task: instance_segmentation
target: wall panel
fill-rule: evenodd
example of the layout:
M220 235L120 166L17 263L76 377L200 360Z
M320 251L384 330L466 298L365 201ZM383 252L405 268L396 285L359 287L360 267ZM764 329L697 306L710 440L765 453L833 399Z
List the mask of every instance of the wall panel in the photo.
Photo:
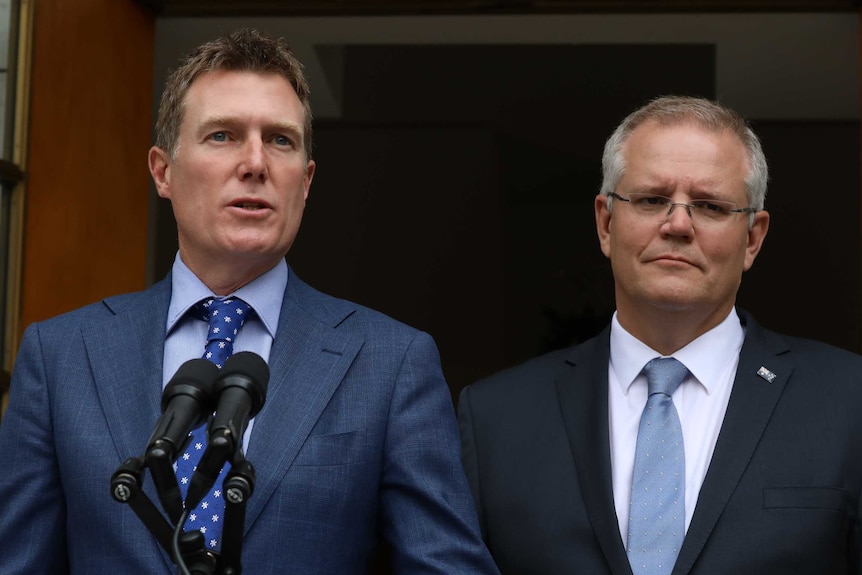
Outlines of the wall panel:
M145 157L151 138L154 19L149 10L130 0L40 0L36 8L32 77L21 313L21 331L30 323L61 313L115 293L145 288L149 178Z

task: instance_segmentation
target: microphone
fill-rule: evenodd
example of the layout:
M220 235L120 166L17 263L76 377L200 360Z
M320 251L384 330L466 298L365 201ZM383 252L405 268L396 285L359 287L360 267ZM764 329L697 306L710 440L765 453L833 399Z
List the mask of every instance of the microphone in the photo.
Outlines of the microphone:
M215 382L219 374L218 368L211 362L205 359L197 358L185 362L167 384L163 393L161 405L162 413L148 442L145 454L145 459L150 470L163 508L174 522L178 521L182 513L182 497L172 465L177 458L180 449L187 441L190 431L203 423L212 412L216 397Z
M147 444L146 458L165 458L171 462L175 461L180 447L184 444L190 431L204 422L212 412L216 394L215 383L219 374L218 369L212 362L202 358L185 361L167 384L163 393L161 405L162 413Z
M233 458L236 452L241 448L243 435L250 419L256 415L264 405L269 376L269 369L265 361L258 355L252 352L239 352L227 359L215 382L215 390L218 395L217 407L208 429L208 445L190 481L185 504L186 510L195 507L214 484L224 464Z

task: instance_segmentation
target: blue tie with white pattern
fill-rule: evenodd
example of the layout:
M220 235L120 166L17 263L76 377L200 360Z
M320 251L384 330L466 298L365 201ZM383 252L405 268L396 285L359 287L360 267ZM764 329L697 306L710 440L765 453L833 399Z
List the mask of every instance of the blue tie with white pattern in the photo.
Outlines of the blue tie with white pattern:
M643 369L648 381L648 399L641 417L637 439L629 519L627 552L634 575L666 575L671 573L683 541L685 533L685 458L682 431L678 415L671 396L688 375L688 369L675 358L654 358Z
M226 360L233 352L234 341L245 321L254 312L245 302L237 298L224 299L210 298L195 305L190 311L193 316L209 323L206 346L203 357L211 361L221 368ZM190 513L184 527L186 531L199 530L204 536L206 549L215 550L220 549L224 503L221 492L223 481L230 467L230 463L226 463L212 489ZM204 424L191 432L191 438L185 451L177 460L177 475L183 499L187 496L188 487L195 468L205 450L207 442L206 437L207 425Z

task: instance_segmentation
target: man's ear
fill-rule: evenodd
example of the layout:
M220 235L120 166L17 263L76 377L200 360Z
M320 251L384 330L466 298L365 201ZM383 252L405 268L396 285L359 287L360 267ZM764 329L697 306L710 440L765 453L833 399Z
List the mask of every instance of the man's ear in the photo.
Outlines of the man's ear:
M747 242L743 271L750 269L761 249L769 228L770 214L764 210L754 213L754 221L748 232L748 244Z
M610 198L602 193L596 196L594 203L597 232L601 249L605 256L610 258L610 245L611 223L612 215L608 203Z
M148 155L148 161L149 169L155 184L159 196L163 198L170 199L170 158L168 153L158 147L154 146L150 148Z
M315 172L316 164L312 159L307 162L306 172L304 184L304 199L308 200L307 199L309 192L312 180Z

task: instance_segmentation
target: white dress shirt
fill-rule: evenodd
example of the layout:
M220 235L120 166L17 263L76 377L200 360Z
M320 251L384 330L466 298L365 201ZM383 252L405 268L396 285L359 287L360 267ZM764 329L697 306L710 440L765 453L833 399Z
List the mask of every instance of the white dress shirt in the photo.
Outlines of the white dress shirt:
M685 526L687 531L694 512L699 493L711 459L728 403L744 337L744 331L734 307L725 321L671 355L687 367L690 374L673 394L672 398L680 418L685 452ZM614 498L622 541L627 542L628 525L635 452L640 417L647 400L647 379L640 371L650 359L662 356L622 328L615 313L611 322L609 376L609 410L611 462Z

